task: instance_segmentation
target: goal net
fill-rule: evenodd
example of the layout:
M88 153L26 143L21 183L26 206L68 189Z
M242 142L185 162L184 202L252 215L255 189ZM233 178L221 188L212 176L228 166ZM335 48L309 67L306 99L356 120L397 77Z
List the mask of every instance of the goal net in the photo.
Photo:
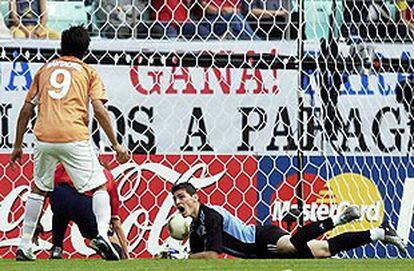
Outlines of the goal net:
M83 23L91 33L92 44L85 61L96 68L108 90L109 102L107 106L119 139L133 155L131 161L123 165L117 164L105 135L95 120L91 121L92 140L100 156L107 161L118 180L121 205L120 213L132 257L151 257L168 246L178 245L168 236L165 223L175 211L169 190L174 183L189 180L199 189L201 201L222 206L247 223L277 225L291 232L311 221L327 218L350 204L358 205L362 214L361 220L335 229L322 238L329 238L344 232L365 230L379 226L384 219L390 220L408 245L408 258L414 255L413 216L414 200L413 136L414 132L413 71L412 61L414 25L412 1L284 0L176 0L112 0L86 1L47 1L48 29L24 28L24 15L15 16L4 0L0 6L4 20L11 32L1 30L0 79L0 257L13 257L19 241L25 202L33 180L33 119L25 136L25 155L19 168L13 169L8 165L19 110L35 73L43 64L59 55L58 33L72 24ZM65 257L94 257L93 251L86 245L76 225L71 225L64 242ZM378 242L341 254L340 257L403 257L394 247ZM41 222L46 232L35 247L39 258L46 257L51 246L52 212L47 203ZM33 21L44 17L34 15Z

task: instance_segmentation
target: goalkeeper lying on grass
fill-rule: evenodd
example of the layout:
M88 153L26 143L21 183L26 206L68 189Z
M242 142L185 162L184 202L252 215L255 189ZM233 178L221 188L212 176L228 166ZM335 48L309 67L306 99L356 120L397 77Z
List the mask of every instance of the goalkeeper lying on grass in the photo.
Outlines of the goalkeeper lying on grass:
M237 257L246 258L325 258L333 256L339 252L349 250L378 240L386 244L393 244L404 254L406 249L402 239L401 239L388 221L384 221L380 227L365 231L344 233L327 240L314 240L339 225L346 224L361 217L358 207L354 206L347 207L344 211L324 220L310 223L301 228L292 235L277 226L271 225L260 226L246 225L239 219L221 207L206 205L200 202L194 186L188 182L174 185L171 190L175 205L181 214L185 217L191 216L193 220L190 230L189 240L191 253L183 258L201 259L217 258L219 254L224 253ZM163 257L174 258L174 251L161 253Z

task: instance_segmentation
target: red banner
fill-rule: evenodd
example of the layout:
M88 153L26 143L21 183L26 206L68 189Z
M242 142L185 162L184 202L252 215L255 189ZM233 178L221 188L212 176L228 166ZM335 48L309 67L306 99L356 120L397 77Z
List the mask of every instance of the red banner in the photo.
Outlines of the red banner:
M221 205L246 222L255 224L255 208L257 200L256 182L257 162L254 156L230 155L135 155L132 162L122 165L110 164L113 173L119 183L119 190L121 204L120 213L129 243L129 249L132 257L149 257L160 251L169 239L165 224L169 217L175 210L169 189L175 182L192 176L192 181L199 189L199 195L202 202ZM24 202L32 182L33 167L32 160L26 155L22 162L22 166L14 169L7 165L9 157L3 153L0 157L0 172L1 180L0 193L2 217L0 221L0 257L9 258L14 256L14 247L18 245L24 210ZM65 257L78 257L93 256L93 251L88 248L76 227L72 227L67 231L64 245ZM51 247L51 210L46 202L45 211L41 221L47 233L41 237L40 244L34 248L39 251L38 258L48 257L47 249ZM113 161L111 156L105 155L104 160Z

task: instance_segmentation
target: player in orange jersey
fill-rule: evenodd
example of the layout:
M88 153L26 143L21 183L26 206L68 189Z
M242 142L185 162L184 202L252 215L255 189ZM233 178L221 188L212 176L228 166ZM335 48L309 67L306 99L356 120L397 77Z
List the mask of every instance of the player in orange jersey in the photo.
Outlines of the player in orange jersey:
M63 31L61 39L61 56L42 66L35 76L19 114L15 136L14 148L9 163L14 167L19 162L23 154L22 147L24 134L34 110L37 106L38 114L34 132L36 138L34 152L34 186L28 197L24 217L21 242L16 253L16 260L34 260L35 256L31 250L31 242L42 208L46 193L54 189L53 179L56 166L60 161L74 183L75 188L81 193L92 190L93 196L92 203L99 234L95 240L100 253L107 259L118 260L119 256L110 243L107 235L110 218L110 211L109 196L105 186L106 180L102 167L94 153L88 128L88 109L91 102L96 119L106 134L115 152L118 162L124 163L129 160L128 152L117 140L107 111L103 104L107 101L107 95L103 83L95 69L85 64L82 60L88 49L90 41L89 35L86 29L80 26L76 26Z

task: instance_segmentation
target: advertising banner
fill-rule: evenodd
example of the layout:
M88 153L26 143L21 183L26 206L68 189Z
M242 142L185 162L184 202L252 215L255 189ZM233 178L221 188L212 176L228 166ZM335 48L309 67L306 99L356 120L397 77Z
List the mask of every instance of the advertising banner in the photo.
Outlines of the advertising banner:
M400 83L408 78L408 74L390 73L377 73L343 74L335 116L326 114L326 106L320 96L320 74L314 70L305 71L298 88L298 72L294 70L279 70L222 68L133 66L95 65L109 93L107 107L118 137L133 155L133 161L124 165L111 164L111 171L118 179L123 227L128 236L130 252L132 257L151 257L172 242L167 233L165 223L174 211L172 197L169 193L172 184L184 177L195 178L202 201L223 206L246 223L278 225L288 231L294 231L301 219L306 223L328 217L349 204L358 204L362 213L362 221L339 227L326 235L325 239L347 231L366 230L380 225L384 219L390 220L407 243L410 257L414 256L414 225L412 220L414 207L414 179L411 132L408 113L395 99L395 92ZM25 155L21 168L13 169L8 165L19 110L36 71L42 66L38 63L16 62L1 62L0 67L0 244L0 257L12 257L18 244L27 194L32 183L33 165L32 153L34 137L30 128L24 137ZM93 255L76 226L71 226L64 243L66 257L81 257ZM101 156L113 159L109 142L91 115L92 142ZM381 257L398 255L395 248L378 243L353 251L357 257ZM47 203L41 222L46 232L36 249L41 251L39 257L47 257L47 251L51 246L51 210ZM328 134L326 122L341 122L341 128L334 139ZM391 56L400 55L402 48L397 53L394 47ZM304 103L299 105L297 97L303 97ZM377 49L386 56L388 50ZM297 212L303 210L302 216Z
M230 210L247 223L256 223L255 207L257 203L256 179L257 165L256 159L252 156L234 155L210 155L201 156L159 155L145 156L135 155L132 162L113 168L112 173L117 179L120 202L120 215L129 243L129 249L132 257L149 257L160 252L172 241L167 232L165 225L168 219L175 210L171 193L168 192L171 186L181 178L187 179L193 176L201 201L222 206ZM22 172L7 167L7 171L1 171L0 202L0 256L5 257L13 257L12 247L18 246L24 211L24 206L32 180L32 164L27 156L23 159L27 169ZM72 226L66 234L64 245L65 252L71 257L88 256L94 254L93 250L88 247L76 226ZM49 204L45 203L45 212L40 221L44 228L46 234L42 235L36 250L46 250L51 248L52 213ZM6 168L9 156L2 154L0 158L0 168ZM38 257L48 257L47 252L43 251ZM103 159L112 158L103 155Z
M301 91L305 101L299 115L298 108L298 72L293 70L270 70L223 68L120 66L98 65L97 69L108 91L109 100L107 105L119 138L131 152L139 154L152 153L214 153L229 154L247 152L258 154L277 154L287 152L294 155L298 148L313 154L331 153L336 149L341 149L341 154L380 155L405 155L412 150L413 142L409 141L410 129L408 122L408 114L395 98L396 88L408 77L404 74L392 73L366 74L344 74L344 83L339 91L338 116L328 115L328 120L333 122L339 119L343 127L334 142L327 143L326 128L322 118L327 105L322 103L319 91L320 75L317 71L307 71L303 77ZM1 71L0 120L1 125L0 152L10 152L18 112L35 73L42 64L21 62L7 63L0 64ZM94 120L91 127L94 132L93 139L96 147L104 151L110 151L110 145ZM29 134L25 139L29 150L32 146L33 136ZM303 130L300 143L297 135L299 119Z
M239 155L190 155L186 156L174 155L153 155L149 156L135 155L134 161L112 168L112 174L117 177L121 204L120 214L129 242L129 249L133 257L151 257L175 241L168 237L165 225L169 217L175 210L169 189L178 179L193 176L192 182L196 184L202 202L223 206L246 223L257 224L275 224L292 233L297 228L298 214L298 197L296 191L298 186L297 161L288 156L263 156L259 157ZM362 214L362 219L354 223L338 227L327 234L326 239L344 232L366 230L380 225L384 218L391 220L401 235L408 243L409 254L414 256L414 242L412 214L414 203L407 195L414 187L414 179L408 177L414 174L414 161L405 157L376 157L372 158L356 157L325 157L315 156L306 159L303 174L303 219L305 223L327 218L348 205L355 204L359 206ZM31 181L31 162L25 157L27 170L15 172L7 167L8 155L0 155L2 168L8 168L2 175L2 185L0 190L1 206L0 231L1 235L0 254L4 257L12 257L12 247L17 246L23 215L23 207ZM80 257L94 255L93 251L87 247L77 227L73 225L66 234L64 246L68 257ZM363 247L355 252L357 256L382 257L391 255L398 256L396 249L377 243ZM51 207L46 203L45 213L40 220L47 234L42 235L38 250L51 248ZM47 257L47 252L43 251L39 257Z

